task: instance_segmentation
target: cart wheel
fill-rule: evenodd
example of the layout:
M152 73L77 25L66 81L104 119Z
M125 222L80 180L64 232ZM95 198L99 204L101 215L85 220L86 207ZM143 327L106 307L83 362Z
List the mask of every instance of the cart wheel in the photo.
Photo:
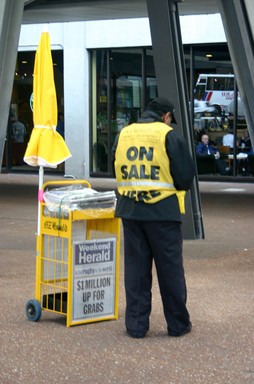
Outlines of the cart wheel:
M26 304L26 314L27 320L33 321L35 322L39 320L41 316L41 307L40 302L34 299L30 299Z

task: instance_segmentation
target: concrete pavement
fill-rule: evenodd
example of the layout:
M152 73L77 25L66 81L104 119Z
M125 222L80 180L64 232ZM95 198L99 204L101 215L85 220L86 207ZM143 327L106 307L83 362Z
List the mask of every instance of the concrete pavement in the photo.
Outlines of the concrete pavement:
M184 241L184 261L188 291L188 303L193 329L191 333L181 338L172 338L168 337L160 299L156 276L153 285L153 306L150 329L146 339L132 339L126 336L124 326L124 315L125 301L123 285L123 269L121 264L120 287L119 319L67 328L65 324L65 317L44 311L40 321L36 323L26 321L25 306L28 299L33 298L35 290L35 260L37 216L37 175L10 175L0 174L0 283L1 287L0 336L0 384L83 383L142 384L254 384L254 241L253 228L254 206L254 184L237 183L200 182L201 198L206 239L194 241ZM95 180L92 186L96 189L100 183ZM54 180L54 176L44 178ZM110 180L106 185L111 188Z

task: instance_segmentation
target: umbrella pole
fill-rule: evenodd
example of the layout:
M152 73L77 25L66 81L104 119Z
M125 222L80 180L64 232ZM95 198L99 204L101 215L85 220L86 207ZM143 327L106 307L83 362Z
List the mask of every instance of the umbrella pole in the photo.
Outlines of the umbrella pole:
M40 204L43 200L43 192L42 188L44 175L44 170L43 166L40 166L39 169L39 181L38 198L38 214L37 231L37 236L41 235L40 234Z

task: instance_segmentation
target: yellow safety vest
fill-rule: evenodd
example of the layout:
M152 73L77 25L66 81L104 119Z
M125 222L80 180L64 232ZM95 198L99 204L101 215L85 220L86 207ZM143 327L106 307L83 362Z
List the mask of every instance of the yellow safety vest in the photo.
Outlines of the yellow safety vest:
M167 154L165 144L166 134L173 129L166 124L159 122L150 123L133 124L124 128L120 134L115 156L115 169L118 192L123 195L133 199L136 201L151 204L155 203L172 195L176 194L178 198L180 212L185 214L185 205L184 203L185 191L177 191L174 186L174 182L170 173L170 161Z

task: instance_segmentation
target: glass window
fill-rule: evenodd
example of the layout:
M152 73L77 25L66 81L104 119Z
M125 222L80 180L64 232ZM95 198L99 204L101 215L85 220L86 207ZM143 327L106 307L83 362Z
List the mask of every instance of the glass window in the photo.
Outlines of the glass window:
M10 117L8 125L4 155L3 164L8 170L15 168L15 170L21 169L27 171L31 171L31 167L24 163L23 158L33 127L32 92L33 94L33 76L35 55L35 51L19 51L17 57L11 100ZM54 75L58 104L58 110L63 112L64 99L63 96L63 50L52 50L52 56L54 68ZM25 133L22 139L16 140L13 134L13 127L12 122L17 119L25 126ZM63 170L60 164L57 170Z
M145 59L145 66L146 86L145 105L144 104L144 108L150 101L158 96L157 83L156 77L155 74L155 69L154 64L153 53L152 49L146 49L145 52L146 52Z
M234 103L234 78L232 64L227 45L225 44L218 44L208 46L200 45L193 48L195 53L194 58L194 72L197 82L194 88L194 135L197 146L201 141L203 133L208 135L210 144L218 149L221 155L219 160L216 164L220 163L220 168L217 166L216 170L210 171L207 160L198 159L199 165L198 170L203 174L218 177L218 175L231 175L235 176L248 174L248 162L246 159L250 156L247 151L250 150L250 147L246 150L239 146L242 140L241 138L246 135L247 127L242 112L242 120L238 119L235 126L233 125L234 117L231 111ZM239 152L245 152L243 161L238 159Z
M111 174L110 154L113 143L118 132L125 126L137 120L141 114L142 110L143 89L142 72L142 67L143 49L112 49L110 50L101 50L93 51L91 56L92 58L92 152L91 160L92 168L92 173L106 173Z
M109 125L108 122L108 81L107 77L108 69L108 55L107 50L99 50L93 52L92 59L92 144L93 164L93 171L106 172L108 168L108 162L107 137Z
M207 90L224 91L234 91L234 78L232 77L228 77L228 75L224 75L226 76L222 76L218 77L219 76L208 77L207 82Z
M110 51L110 62L111 66L110 70L111 82L112 118L112 135L114 140L117 133L125 126L136 121L139 117L141 113L142 107L142 49L118 49Z
M91 172L93 176L97 174L112 176L110 160L110 152L116 136L121 129L128 124L137 121L145 107L150 101L158 96L152 48L120 48L116 49L95 50L91 52L92 74L92 84L91 88L92 96ZM203 45L192 47L185 47L185 60L187 77L194 83L188 89L193 89L194 103L193 123L194 137L196 144L200 141L203 133L208 133L211 143L217 146L221 144L230 122L227 109L229 102L233 99L234 91L234 81L232 64L226 44L217 45ZM214 115L219 118L214 126ZM240 132L236 132L238 137Z

